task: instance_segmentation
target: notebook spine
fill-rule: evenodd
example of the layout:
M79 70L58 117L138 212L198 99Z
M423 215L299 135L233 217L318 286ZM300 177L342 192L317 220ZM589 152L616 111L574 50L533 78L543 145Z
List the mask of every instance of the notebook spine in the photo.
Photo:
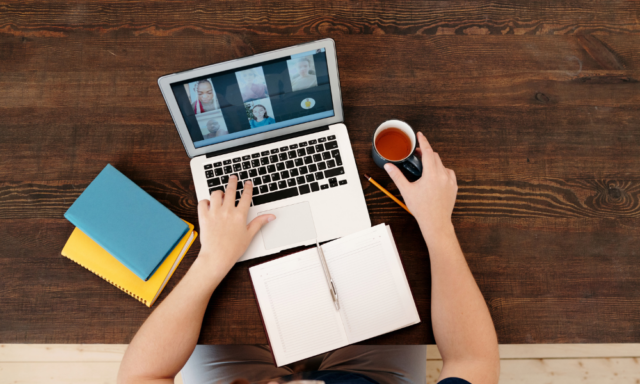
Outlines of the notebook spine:
M100 274L71 258L63 254L61 255L65 257L84 268L101 278L107 282L121 290L142 303L148 307L150 307L150 303L146 300L132 292L128 290L116 283L106 278Z

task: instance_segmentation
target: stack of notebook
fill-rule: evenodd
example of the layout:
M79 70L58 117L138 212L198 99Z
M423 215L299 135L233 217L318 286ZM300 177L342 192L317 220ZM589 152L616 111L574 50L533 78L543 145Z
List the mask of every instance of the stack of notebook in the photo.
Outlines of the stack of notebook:
M197 236L193 225L182 220L153 198L111 165L107 165L102 171L65 213L65 217L76 226L73 232L62 251L62 255L74 261L148 306L152 306Z

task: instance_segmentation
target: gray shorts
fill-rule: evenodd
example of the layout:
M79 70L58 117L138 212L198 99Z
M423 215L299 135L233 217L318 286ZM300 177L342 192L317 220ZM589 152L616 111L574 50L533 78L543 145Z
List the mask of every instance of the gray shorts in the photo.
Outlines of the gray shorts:
M426 345L395 346L389 345L382 346L352 345L297 363L281 367L275 366L269 346L265 345L198 345L182 371L182 376L185 384L227 384L236 379L243 378L253 383L283 377L299 371L322 370L342 371L361 374L370 378L381 384L424 384L426 380Z

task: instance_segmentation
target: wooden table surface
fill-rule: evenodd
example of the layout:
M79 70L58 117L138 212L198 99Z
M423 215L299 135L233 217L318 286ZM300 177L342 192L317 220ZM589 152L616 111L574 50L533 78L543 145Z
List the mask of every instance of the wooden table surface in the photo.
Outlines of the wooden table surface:
M326 37L336 40L345 118L360 171L369 173L392 192L399 194L385 173L374 165L369 153L372 130L385 119L400 118L424 132L445 163L458 174L459 192L453 218L467 260L492 313L500 343L640 343L640 1L424 1L283 2L53 1L0 2L0 343L127 343L152 311L59 254L74 227L62 217L67 208L107 163L111 163L182 218L197 224L196 200L187 157L156 83L158 76ZM376 339L372 343L434 343L430 320L430 271L427 250L414 220L369 183L362 182L372 222L391 224L423 323ZM266 341L246 270L262 259L238 264L214 294L204 320L200 343L262 343ZM200 250L196 242L162 294L161 301L181 279Z

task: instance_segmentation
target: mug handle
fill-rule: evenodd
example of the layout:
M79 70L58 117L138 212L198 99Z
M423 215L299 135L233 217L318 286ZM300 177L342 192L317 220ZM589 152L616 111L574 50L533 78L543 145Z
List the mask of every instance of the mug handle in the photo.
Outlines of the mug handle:
M423 170L421 162L415 154L415 153L410 156L403 161L402 166L402 170L405 175L409 181L415 181L419 179L422 175L422 170Z

